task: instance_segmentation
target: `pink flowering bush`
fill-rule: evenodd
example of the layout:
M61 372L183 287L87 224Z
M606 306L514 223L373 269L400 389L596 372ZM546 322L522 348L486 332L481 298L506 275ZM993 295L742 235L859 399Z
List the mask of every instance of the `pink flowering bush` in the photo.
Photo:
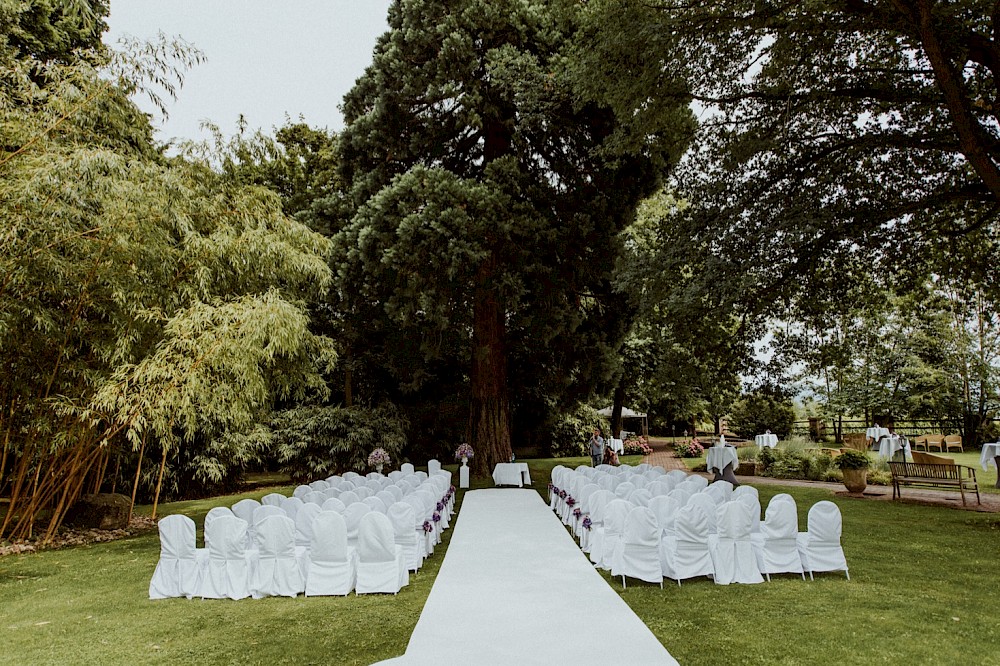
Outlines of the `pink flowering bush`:
M683 440L675 445L675 451L680 458L696 458L704 455L704 447L696 437L689 440Z

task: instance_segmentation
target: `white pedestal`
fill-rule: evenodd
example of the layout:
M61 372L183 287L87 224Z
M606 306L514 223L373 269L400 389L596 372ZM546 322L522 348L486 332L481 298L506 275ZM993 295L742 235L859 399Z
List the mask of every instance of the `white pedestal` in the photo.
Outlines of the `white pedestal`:
M467 466L461 466L459 472L460 470L460 488L467 489L470 487L470 468Z

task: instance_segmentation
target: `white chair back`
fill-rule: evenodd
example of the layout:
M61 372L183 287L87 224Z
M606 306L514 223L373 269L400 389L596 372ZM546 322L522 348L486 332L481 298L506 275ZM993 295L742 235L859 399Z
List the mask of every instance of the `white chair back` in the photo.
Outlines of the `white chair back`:
M261 598L269 596L281 596L294 597L305 590L304 580L296 556L296 527L293 520L283 515L274 515L264 518L255 527L255 542L258 552L257 561L252 573L251 593L254 598Z
M316 515L322 510L319 505L311 503L306 503L298 510L294 519L296 530L296 543L300 546L307 547L311 543L313 535L313 522Z
M330 498L325 500L322 506L322 511L332 511L341 514L343 514L346 508L345 504L338 498Z
M261 504L262 505L254 510L252 517L252 524L255 526L259 524L262 520L270 516L278 516L287 517L284 511L278 506Z
M293 496L294 497L287 497L282 501L281 506L286 515L294 520L295 516L300 508L304 505L304 503L301 498Z
M282 502L286 497L280 493L271 493L264 496L261 501L262 505L276 506L280 507Z
M200 579L200 572L197 560L196 537L196 527L193 520L181 514L175 514L162 518L158 523L158 528L160 543L160 557L149 585L149 599L160 599L183 596L190 598L197 593Z

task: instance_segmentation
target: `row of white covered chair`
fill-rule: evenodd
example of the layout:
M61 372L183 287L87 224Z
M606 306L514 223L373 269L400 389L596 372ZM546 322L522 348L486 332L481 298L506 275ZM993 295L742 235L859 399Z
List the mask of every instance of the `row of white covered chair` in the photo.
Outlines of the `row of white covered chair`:
M707 575L720 584L761 582L772 574L829 571L843 571L850 578L840 542L842 524L839 508L831 502L819 502L810 509L808 531L799 534L795 501L788 494L778 494L770 501L764 522L760 521L760 504L756 489L750 486L734 487L723 480L708 485L705 478L678 470L661 476L673 479L655 495L630 483L638 473L648 477L646 469L617 474L616 490L625 486L626 491L622 496L589 482L595 476L591 467L591 472L575 475L576 469L553 474L553 495L549 503L579 535L582 549L590 554L592 562L616 576L630 576L658 584L664 577L676 580ZM566 520L565 505L570 504L578 518ZM570 488L564 498L559 482Z
M194 522L184 516L169 516L160 521L161 556L150 584L150 599L174 597L235 598L294 595L305 592L306 596L380 592L395 593L408 582L408 572L418 570L440 540L441 531L447 528L454 503L454 488L450 486L450 472L439 471L386 507L383 502L357 501L345 506L338 498L328 498L322 506L289 497L275 503L273 495L264 496L268 503L243 500L229 507L214 507L205 518L205 548L196 548ZM389 574L401 567L401 575Z

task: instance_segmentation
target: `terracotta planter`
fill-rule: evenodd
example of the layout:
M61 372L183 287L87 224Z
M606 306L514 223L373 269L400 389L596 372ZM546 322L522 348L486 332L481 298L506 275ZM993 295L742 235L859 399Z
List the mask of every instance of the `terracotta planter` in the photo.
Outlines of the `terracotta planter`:
M867 469L843 469L843 482L848 491L852 493L861 493L867 488Z

